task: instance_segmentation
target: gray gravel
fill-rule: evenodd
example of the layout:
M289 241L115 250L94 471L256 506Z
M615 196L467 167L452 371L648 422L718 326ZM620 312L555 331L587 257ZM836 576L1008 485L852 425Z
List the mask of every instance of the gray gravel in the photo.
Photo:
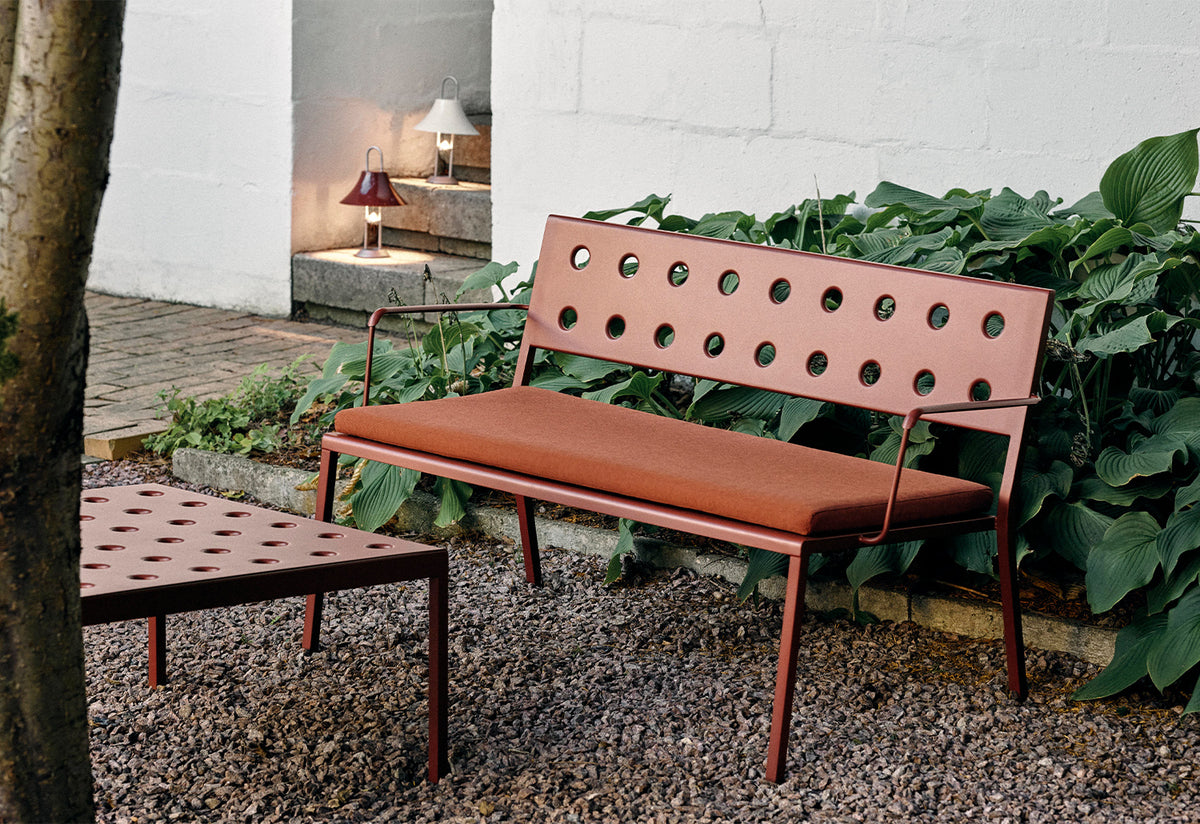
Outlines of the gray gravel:
M901 623L864 627L820 616L806 623L787 780L778 787L763 780L780 615L778 604L735 606L731 584L681 571L605 590L601 560L558 551L544 553L545 588L534 591L523 582L518 550L492 542L451 541L450 777L434 787L425 782L426 601L423 585L380 587L335 594L327 607L323 651L308 657L298 649L304 604L299 598L169 619L171 685L153 691L146 686L145 622L138 621L85 630L96 799L101 821L634 821L638 822L799 821L1196 822L1200 817L1193 753L1200 737L1195 716L1181 718L1183 697L1148 692L1081 706L1066 696L1097 669L1063 655L1030 653L1032 697L1023 705L1006 698L1000 644L962 640ZM142 482L146 469L120 462L85 468L85 486Z

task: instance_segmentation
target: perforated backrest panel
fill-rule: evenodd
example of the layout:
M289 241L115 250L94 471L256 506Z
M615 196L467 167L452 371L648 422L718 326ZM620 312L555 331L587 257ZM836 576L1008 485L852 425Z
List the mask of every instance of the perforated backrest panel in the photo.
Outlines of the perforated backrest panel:
M918 406L974 400L1028 397L1033 387L1053 294L1048 290L667 232L553 216L547 222L523 345L594 357L899 414Z

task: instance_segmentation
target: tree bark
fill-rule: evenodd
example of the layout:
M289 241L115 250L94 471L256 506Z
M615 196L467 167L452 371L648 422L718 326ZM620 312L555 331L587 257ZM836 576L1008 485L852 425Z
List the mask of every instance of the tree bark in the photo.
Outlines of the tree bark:
M88 750L79 592L79 506L83 395L88 328L82 300L97 218L105 182L116 101L124 1L0 0L0 82L0 142L0 297L7 308L0 315L1 354L7 349L11 374L0 382L0 821L70 821L93 819L92 782Z

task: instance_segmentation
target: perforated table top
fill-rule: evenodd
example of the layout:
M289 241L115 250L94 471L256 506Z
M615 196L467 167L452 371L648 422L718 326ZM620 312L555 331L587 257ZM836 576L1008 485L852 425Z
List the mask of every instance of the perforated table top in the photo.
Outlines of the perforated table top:
M156 484L86 489L81 498L81 590L86 624L299 594L431 576L429 562L445 554L445 550ZM171 597L150 597L167 591Z

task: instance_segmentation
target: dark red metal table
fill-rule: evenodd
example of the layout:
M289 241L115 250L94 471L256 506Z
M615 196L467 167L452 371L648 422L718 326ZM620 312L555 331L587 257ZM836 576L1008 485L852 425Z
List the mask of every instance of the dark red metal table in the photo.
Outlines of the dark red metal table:
M155 484L85 490L81 498L81 593L84 625L149 617L150 685L166 683L166 614L221 607L285 597L425 578L429 579L429 777L434 783L448 770L446 745L448 562L445 550ZM318 634L319 610L309 609L304 634L304 648L314 648Z

